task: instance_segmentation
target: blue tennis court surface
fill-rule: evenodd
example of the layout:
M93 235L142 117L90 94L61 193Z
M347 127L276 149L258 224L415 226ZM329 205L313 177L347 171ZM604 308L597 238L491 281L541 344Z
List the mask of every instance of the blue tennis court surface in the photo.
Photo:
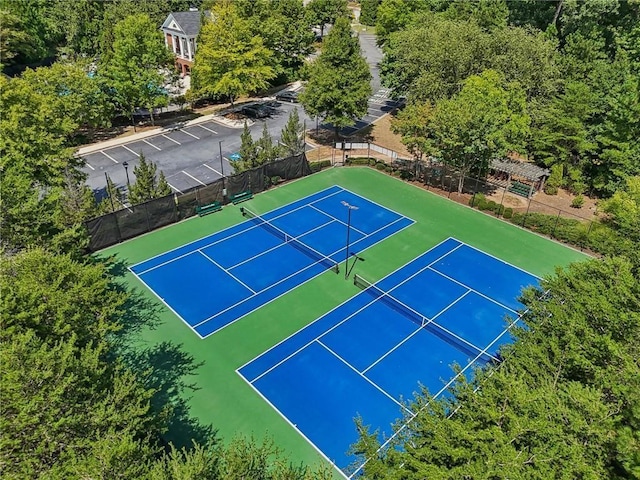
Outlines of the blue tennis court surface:
M348 211L343 202L358 207L358 213L351 216L350 243L349 252L357 253L411 225L412 220L338 186L334 186L292 203L196 241L132 266L130 270L200 337L206 337L310 279L336 266L345 258L345 241Z
M359 415L373 432L378 428L381 442L393 432L391 426L406 410L403 400L410 400L423 384L433 396L443 395L454 377L453 364L458 364L466 376L475 368L499 360L499 346L512 341L508 329L516 322L523 307L518 301L522 288L538 284L538 278L451 237L373 285L358 279L363 291L239 369L240 375L347 477L354 472L350 468L355 459L347 454L349 447L358 440L353 419Z

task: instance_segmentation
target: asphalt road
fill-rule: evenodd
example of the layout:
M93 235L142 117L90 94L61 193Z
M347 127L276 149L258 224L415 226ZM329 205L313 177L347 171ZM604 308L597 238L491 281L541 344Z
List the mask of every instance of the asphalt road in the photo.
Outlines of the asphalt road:
M164 174L173 191L181 192L197 185L204 185L233 172L233 162L229 160L230 155L239 151L241 128L232 128L212 120L206 122L177 129L143 139L103 149L83 156L86 165L84 170L88 177L87 183L99 197L104 195L106 185L105 172L119 187L126 187L128 174L130 183L136 182L133 170L138 163L140 153L144 154L146 159L154 162ZM378 66L383 54L375 43L375 36L362 33L359 37L363 53L371 68L373 93L370 100L367 114L353 126L342 129L341 135L350 136L397 107L397 102L389 99L389 90L381 87ZM255 141L260 137L265 123L274 141L277 142L292 110L297 107L301 122L305 120L308 130L315 128L317 120L306 115L299 104L277 102L269 118L254 120L249 128ZM332 124L321 123L318 127L333 130Z

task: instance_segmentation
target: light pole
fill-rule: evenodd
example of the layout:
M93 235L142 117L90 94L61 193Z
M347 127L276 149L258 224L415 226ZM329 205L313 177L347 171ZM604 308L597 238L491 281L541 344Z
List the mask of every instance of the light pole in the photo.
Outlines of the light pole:
M226 192L224 176L224 168L222 150L222 141L219 141L219 147L220 163L220 167L222 182L222 187L223 201L226 196Z
M122 164L125 170L127 182L127 188L129 191L130 187L130 182L128 172L128 162L124 161Z
M350 233L351 211L359 208L356 206L351 205L345 201L341 201L342 205L348 208L348 217L347 228L346 241L345 264L345 279L347 279L349 274L348 264L349 256Z

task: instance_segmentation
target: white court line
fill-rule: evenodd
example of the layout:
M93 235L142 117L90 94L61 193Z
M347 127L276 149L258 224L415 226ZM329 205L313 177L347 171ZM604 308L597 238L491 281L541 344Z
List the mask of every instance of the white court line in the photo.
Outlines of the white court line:
M492 302L504 308L517 315L519 315L517 311L507 306L502 304L496 300L480 292L457 280L437 270L430 265L427 267L432 271L455 283L462 286L466 288L472 292Z
M262 251L259 253L232 266L229 267L229 269L235 268L250 261L255 259L269 252L281 247L283 245L289 243L285 240L282 241L285 243L281 243L267 250ZM298 240L304 236L310 233L326 226L334 222L333 220L329 220L329 221L302 234L297 237L290 236L292 240ZM321 252L317 253L324 256ZM309 247L313 250L315 249Z
M143 139L143 143L144 142L149 145L158 150L159 151L163 150L162 149L151 143L145 139Z
M214 134L217 134L217 132L204 126L200 124L197 124L197 126L206 130Z
M226 269L220 265L212 258L203 252L201 251L203 250L198 249L197 251L211 262L216 266L222 270L239 283L249 290L255 295L257 293L252 288L247 285Z
M200 137L198 137L195 135L183 129L180 129L181 132L191 136L192 137L198 140L200 140Z
M181 193L184 193L177 188L167 182L170 187L171 188L179 193L183 194Z
M206 186L207 185L195 177L186 172L185 170L180 171L186 175L199 183L204 186Z
M100 153L101 153L111 160L116 163L119 163L118 160L117 160L106 153L105 151L101 150Z
M262 304L258 307L244 314L232 321L207 334L206 336L211 335L224 328L225 328L243 317L289 293L293 288L286 291ZM270 288L283 282L305 270L320 263L321 262L316 262L304 268L295 273L276 282L269 287ZM211 320L224 312L219 312L211 317L194 326L197 327ZM387 236L368 246L367 249L370 248L387 239ZM306 283L321 273L314 276L295 286L294 289ZM228 308L234 308L248 300L246 299L239 302L235 305ZM412 225L412 223L402 228L393 234L398 233ZM337 250L328 256L330 257L341 250ZM267 291L267 288L263 289Z
M176 250L179 250L195 243L197 243L209 237L221 234L226 231L236 227L242 224L241 222L240 224L232 226L218 232L198 238L192 241L166 251L167 252L160 253L135 264L130 266L133 268L148 262L155 258L164 256ZM335 185L324 189L301 198L292 203L299 202L305 199L334 188L337 187L343 190L341 186ZM239 232L228 236L221 240L217 240L204 246L199 248L204 248L214 244L225 239L230 238L243 232ZM326 195L321 198L326 198L341 192L337 192ZM188 253L192 253L198 249L196 247ZM153 267L144 271L143 273L147 272L153 268ZM163 264L171 263L168 261ZM283 207L287 207L284 204Z
M181 145L181 143L174 139L170 137L165 134L162 134L163 137L177 144L177 145Z
M207 168L208 168L217 174L221 176L222 176L222 173L210 166L206 164L202 164Z
M363 375L368 371L398 348L408 340L420 331L420 329L426 327L426 326L419 327L414 333L410 335L404 340L391 349L376 360L370 365L362 371ZM469 290L468 290L448 305L434 316L428 323L432 323L435 319L449 309L455 304L457 303L469 293ZM478 347L475 348L479 351L481 350Z
M85 160L85 165L89 167L91 170L95 170L96 169L92 166L86 161Z
M316 450L318 454L326 460L329 464L333 466L338 473L346 480L350 479L335 463L298 428L297 424L295 424L285 415L249 381L236 369L236 372L249 387L253 389L256 394L260 397L276 412L303 438Z
M334 311L339 309L348 303L351 302L354 297L349 297L349 298L319 317L309 324L301 328L263 352L247 362L238 369L239 370L243 368L257 359L286 342L293 337L299 334L303 330L307 328L314 323L330 314ZM414 259L409 262L399 267L378 281L377 283L379 283L395 274L417 259ZM342 321L327 330L317 337L314 337L311 342L317 338L319 338L335 328L348 319L343 319ZM430 251L442 245L453 237L449 237L435 245L428 251ZM372 301L346 318L349 318L358 313L369 305L373 303Z
M133 154L137 157L139 157L141 153L139 152L137 153L131 149L126 145L121 145L122 148L124 148Z
M348 367L357 373L361 377L390 399L395 403L401 407L401 409L409 413L413 413L403 405L397 400L370 379L363 375L354 367L348 362L330 348L323 343L318 339L316 339L316 342L323 347L341 361Z
M316 207L312 204L309 204L310 207L323 214L346 226L348 224L335 217L329 213L322 210ZM359 233L366 236L367 234L351 225L350 229Z

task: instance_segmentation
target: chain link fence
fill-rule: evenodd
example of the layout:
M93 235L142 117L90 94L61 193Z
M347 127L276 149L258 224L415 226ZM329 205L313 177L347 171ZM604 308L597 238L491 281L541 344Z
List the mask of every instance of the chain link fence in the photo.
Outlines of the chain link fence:
M90 238L88 250L93 252L142 234L196 215L196 207L218 202L222 204L230 203L228 199L241 192L248 191L258 193L263 191L282 180L296 179L311 174L311 169L304 153L300 155L278 160L234 175L219 179L205 186L198 186L179 194L172 194L133 206L86 221L85 225Z

